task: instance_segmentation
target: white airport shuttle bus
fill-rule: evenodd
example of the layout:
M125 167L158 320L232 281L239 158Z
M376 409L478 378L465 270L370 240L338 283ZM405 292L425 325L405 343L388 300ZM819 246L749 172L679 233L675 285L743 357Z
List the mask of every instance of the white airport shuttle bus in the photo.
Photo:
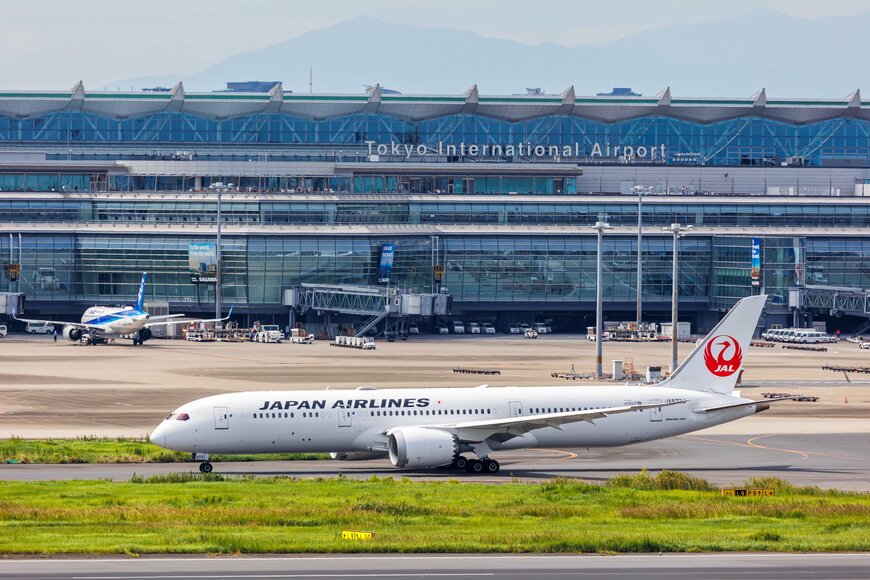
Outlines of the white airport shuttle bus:
M134 346L141 345L152 336L151 328L155 326L163 326L190 322L190 320L171 320L186 316L182 314L153 316L144 310L144 301L147 273L143 272L135 306L109 307L94 306L87 309L82 316L80 323L59 321L24 319L17 317L17 313L13 313L14 319L23 322L41 324L63 325L63 338L78 342L84 335L90 344L104 342L109 338L119 337L131 339ZM226 318L202 320L197 318L197 322L214 322L228 320L232 313L232 306Z
M619 446L671 437L739 419L767 409L771 400L757 401L741 398L734 388L766 297L762 295L742 299L667 379L653 386L544 387L375 389L367 386L354 390L241 392L218 395L186 403L167 416L151 435L151 441L164 448L192 453L204 473L212 472L209 453L331 452L335 459L348 460L387 458L397 468L425 468L447 466L476 473L498 473L500 464L490 456L495 451L523 448L563 448Z

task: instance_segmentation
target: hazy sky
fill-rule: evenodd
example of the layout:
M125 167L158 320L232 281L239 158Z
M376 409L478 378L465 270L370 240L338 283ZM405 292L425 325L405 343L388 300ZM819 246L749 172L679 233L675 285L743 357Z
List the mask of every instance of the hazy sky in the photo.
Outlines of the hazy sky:
M231 55L287 40L299 34L362 15L399 23L470 30L486 36L504 38L526 43L555 42L566 45L599 44L667 24L690 24L762 9L774 10L803 19L870 11L868 0L732 0L723 3L710 0L536 0L325 0L300 2L287 0L153 0L134 2L116 0L34 0L30 2L5 2L0 27L0 69L3 75L1 89L67 89L81 78L92 90L122 78L164 74L183 75L194 73Z

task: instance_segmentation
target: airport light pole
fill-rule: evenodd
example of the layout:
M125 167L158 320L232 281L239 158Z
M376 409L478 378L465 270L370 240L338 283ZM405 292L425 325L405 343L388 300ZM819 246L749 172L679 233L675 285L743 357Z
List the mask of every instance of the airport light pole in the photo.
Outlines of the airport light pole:
M637 264L636 287L636 327L635 331L638 338L641 336L642 314L642 198L644 187L637 185L631 189L638 195L637 216ZM653 188L649 187L649 192L653 193Z
M215 290L215 319L221 319L221 302L222 264L221 241L222 213L221 203L222 199L222 186L217 189L217 207L216 252L216 267ZM216 327L221 323L215 322Z
M683 226L677 223L674 223L669 227L662 230L672 232L673 237L672 248L672 354L671 373L677 368L678 358L678 334L677 330L678 324L679 273L678 256L679 239L689 233L693 229L693 225Z
M612 227L606 222L598 221L593 227L597 232L597 249L596 272L596 378L603 378L602 361L603 356L602 349L603 328L602 297L603 280L602 269L602 247L603 231Z

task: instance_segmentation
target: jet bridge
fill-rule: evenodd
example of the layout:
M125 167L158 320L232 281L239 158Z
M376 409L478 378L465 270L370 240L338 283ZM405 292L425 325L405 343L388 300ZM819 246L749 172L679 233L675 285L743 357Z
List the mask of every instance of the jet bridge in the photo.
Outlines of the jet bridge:
M371 286L349 285L311 284L304 283L298 287L285 290L284 304L303 313L313 310L327 315L331 313L366 317L361 326L357 326L356 336L363 335L385 320L384 332L388 332L391 326L394 330L403 329L406 317L421 318L448 315L452 301L450 296L445 294L419 293L405 290L398 286Z
M839 313L845 315L870 317L870 291L859 288L824 286L806 286L790 289L789 306L804 310L828 311L831 315Z

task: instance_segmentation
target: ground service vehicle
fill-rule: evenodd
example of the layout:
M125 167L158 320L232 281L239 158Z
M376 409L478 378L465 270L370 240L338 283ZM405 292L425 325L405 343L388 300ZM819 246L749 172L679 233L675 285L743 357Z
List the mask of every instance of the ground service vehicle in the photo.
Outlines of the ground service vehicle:
M449 329L447 325L443 324L438 324L437 329L437 334L449 334Z
M225 393L189 402L172 411L154 430L149 439L160 447L194 454L202 472L213 471L207 457L212 453L326 452L357 459L387 457L394 467L414 469L447 466L476 473L498 473L500 464L490 455L501 450L528 448L583 448L620 446L684 434L732 421L766 410L773 402L792 398L782 397L757 401L744 398L734 391L750 342L767 297L762 295L741 299L666 380L651 386L614 385L573 387L429 388L379 390L371 387L353 390L265 391Z
M482 333L485 334L495 334L496 330L494 326L490 323L483 323L481 326Z
M8 335L8 331L6 326L4 325L0 325L0 338L6 337Z
M314 335L305 331L305 329L293 328L290 333L289 340L291 343L300 344L312 344L314 341Z
M465 325L461 322L463 321L453 321L452 326L452 330L454 334L464 334L465 332Z
M48 322L40 321L35 321L31 322L28 322L26 328L26 332L30 334L53 334L55 330L54 325Z
M253 341L263 343L282 343L284 336L278 325L255 325L253 337L252 336Z
M466 323L465 329L466 333L473 334L481 334L481 329L479 324L474 322Z

